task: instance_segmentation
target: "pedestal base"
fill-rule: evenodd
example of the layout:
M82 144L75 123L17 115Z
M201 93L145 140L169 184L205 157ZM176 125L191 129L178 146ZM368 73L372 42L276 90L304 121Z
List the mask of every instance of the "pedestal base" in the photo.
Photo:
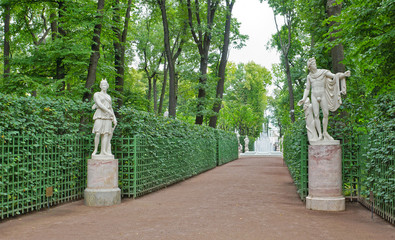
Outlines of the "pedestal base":
M87 206L109 206L122 203L121 202L121 191L119 188L107 189L94 189L86 188L84 192L84 204Z
M343 197L313 197L307 196L306 199L306 207L307 209L325 211L344 211L345 209L345 198Z
M121 203L121 191L118 187L118 160L113 158L113 156L108 156L94 155L96 159L89 159L88 162L87 187L84 192L84 202L86 206L109 206Z

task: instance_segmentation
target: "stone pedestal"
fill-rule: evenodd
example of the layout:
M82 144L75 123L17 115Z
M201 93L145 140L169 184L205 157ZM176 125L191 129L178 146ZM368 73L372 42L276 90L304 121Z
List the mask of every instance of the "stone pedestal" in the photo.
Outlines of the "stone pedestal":
M345 211L345 199L342 195L342 158L340 142L336 140L333 141L324 141L310 142L308 153L308 159L309 195L306 199L306 208L314 210L329 211Z
M107 156L95 155L93 158L88 160L88 166L87 187L84 192L84 201L85 205L90 206L109 206L121 203L121 191L118 187L118 160L111 156Z

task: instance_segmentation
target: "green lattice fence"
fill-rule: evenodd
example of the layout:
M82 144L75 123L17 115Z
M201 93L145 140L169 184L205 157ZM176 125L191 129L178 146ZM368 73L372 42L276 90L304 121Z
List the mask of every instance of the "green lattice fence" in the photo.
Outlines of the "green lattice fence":
M123 138L123 143L128 142L128 147L124 146L122 151L124 155L120 163L120 175L122 175L121 183L123 196L131 196L138 197L164 187L180 181L216 167L216 143L214 139L203 139L205 138L191 139L175 138L171 139L167 138L159 138L151 139L146 137L134 136L136 137ZM132 150L135 148L136 154L125 154L126 150Z
M395 161L394 152L395 132L382 132L375 135L363 136L360 139L358 143L361 147L360 154L360 184L358 201L370 208L373 206L375 212L391 223L395 225Z
M86 184L86 162L87 156L86 147L89 146L86 138L68 135L53 137L47 137L42 135L36 136L7 136L1 135L0 150L0 217L1 219L39 209L56 204L81 198ZM50 189L53 189L53 195L50 194Z
M300 178L298 182L298 187L297 185L299 195L302 200L305 201L306 196L308 196L308 154L307 137L303 134L300 140L301 147L300 162Z
M358 137L353 137L355 138L350 138L340 139L341 143L342 151L342 169L343 195L351 200L358 197L358 190L360 174L360 157L361 159L360 150L360 146L361 146L358 142Z
M82 198L86 183L87 162L93 149L91 136L86 137L69 135L50 137L41 135L35 136L6 136L2 135L0 145L0 219L6 218L60 203ZM221 147L222 164L238 158L237 141L235 134L234 139L227 134L223 134L223 138L153 138L137 136L114 137L112 144L113 153L119 161L119 186L122 191L122 196L137 197L159 189L216 167L218 162L217 147ZM47 196L49 188L53 188L53 195Z
M122 196L127 197L132 197L134 193L134 187L135 171L134 173L136 158L137 154L135 154L137 150L137 145L136 138L131 136L121 136L113 139L113 152L114 156L118 159L119 166L119 187L122 193Z
M284 162L285 162L288 168L292 178L297 188L297 191L301 199L304 201L306 196L308 195L308 153L307 138L305 135L298 133L289 133L284 136L283 153Z

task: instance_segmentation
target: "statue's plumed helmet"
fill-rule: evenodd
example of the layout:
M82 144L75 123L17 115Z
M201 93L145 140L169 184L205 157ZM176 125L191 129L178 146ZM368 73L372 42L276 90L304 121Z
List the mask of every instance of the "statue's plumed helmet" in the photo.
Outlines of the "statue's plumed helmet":
M106 79L103 79L100 83L100 85L105 84L108 86L109 86L109 84Z
M308 69L312 63L316 61L314 57L313 57L309 59L308 58L307 64Z

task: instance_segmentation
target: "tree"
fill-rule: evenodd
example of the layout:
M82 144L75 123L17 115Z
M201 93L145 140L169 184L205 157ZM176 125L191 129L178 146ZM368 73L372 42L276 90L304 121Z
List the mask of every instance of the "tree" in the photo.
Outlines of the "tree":
M226 0L227 11L226 12L226 19L224 35L223 45L221 53L221 58L219 67L218 72L218 77L219 79L217 84L216 93L216 98L214 103L213 108L214 115L210 117L209 127L216 128L218 116L220 110L224 91L225 73L227 62L229 46L230 38L230 31L232 16L232 12L235 0L230 1Z
M190 30L194 41L198 49L200 57L200 72L198 96L197 111L196 117L195 124L202 124L204 117L204 103L206 96L206 88L208 63L208 59L210 47L211 42L212 30L214 23L214 19L216 11L220 2L219 0L207 0L206 22L205 23L202 21L200 8L202 4L197 0L195 0L195 4L191 4L191 0L187 0L188 14Z
M10 14L11 10L10 3L6 3L3 3L2 7L4 8L4 67L4 76L3 74L4 79L7 79L9 77L10 71L10 36L9 38L10 32Z
M136 34L137 44L137 48L138 54L141 60L140 67L145 71L148 82L147 101L147 111L151 111L152 101L152 94L154 99L154 112L157 112L157 93L156 88L159 70L164 58L163 33L159 14L158 10L156 6L152 6L152 9L146 9L146 15L142 17L140 23L139 21L138 28L141 30Z
M176 108L177 104L176 95L176 76L175 63L177 59L181 53L183 44L186 43L182 35L185 31L185 25L183 25L183 30L179 31L173 45L173 49L170 45L170 35L166 5L166 0L157 0L161 10L162 15L162 19L164 34L164 39L165 53L167 60L167 67L169 74L169 116L174 117L176 116ZM182 3L182 0L179 2Z
M227 70L226 95L224 98L224 108L221 109L218 123L218 127L222 129L233 131L236 129L243 135L258 136L262 129L262 124L264 121L264 113L267 104L266 87L271 81L271 74L267 69L253 62L248 62L250 63L236 65L232 63L228 64Z
M100 57L100 36L102 28L103 11L105 0L98 0L97 10L96 23L94 27L92 43L91 50L92 50L89 63L88 74L87 79L85 85L85 87L87 90L84 95L83 100L91 100L92 96L92 92L91 89L96 80L96 72L98 61Z
M289 96L289 102L291 121L295 123L295 115L293 85L291 75L289 55L290 50L292 41L292 34L294 30L294 25L295 13L294 6L292 1L285 1L267 0L269 4L273 9L274 15L274 20L276 25L278 40L280 46L283 59L282 61L284 65L286 73ZM282 30L279 29L276 16L278 14L283 15L284 19L284 25ZM286 38L285 40L281 33L283 30L286 34ZM261 2L264 0L260 0Z
M332 72L336 73L341 72L345 72L345 67L343 63L342 62L344 58L344 50L342 42L337 44L331 48L332 68ZM341 14L342 2L341 2L334 0L327 0L326 6L328 17L330 18L333 16L337 16ZM328 33L330 34L330 41L335 41L335 37L333 37L333 33L337 32L336 31L332 33ZM334 21L330 21L329 26L332 27L336 24L338 25L339 24Z
M120 22L120 9L119 4L120 4L119 0L115 0L113 7L114 14L113 19L113 30L116 38L113 43L114 49L114 63L116 71L115 84L115 89L122 95L124 87L125 63L125 56L127 35L129 27L130 14L132 5L132 0L128 0L127 7L124 19L123 29L122 33L119 26ZM117 102L119 107L123 104L122 97L119 97Z

